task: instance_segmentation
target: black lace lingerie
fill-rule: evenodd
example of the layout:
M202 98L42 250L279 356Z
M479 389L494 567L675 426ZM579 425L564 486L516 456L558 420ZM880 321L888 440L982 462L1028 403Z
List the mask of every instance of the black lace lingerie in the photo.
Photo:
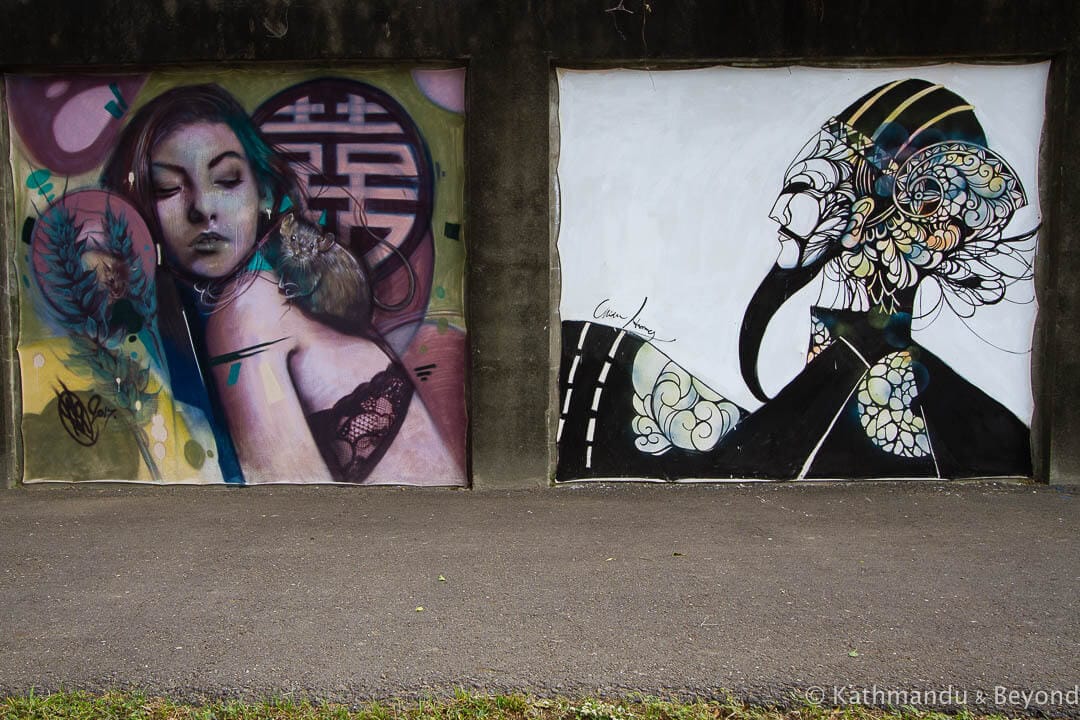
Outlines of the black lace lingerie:
M329 408L309 415L307 419L316 443L335 480L341 482L360 483L369 475L392 443L404 420L413 392L413 387L403 367L392 362L385 371L381 371Z

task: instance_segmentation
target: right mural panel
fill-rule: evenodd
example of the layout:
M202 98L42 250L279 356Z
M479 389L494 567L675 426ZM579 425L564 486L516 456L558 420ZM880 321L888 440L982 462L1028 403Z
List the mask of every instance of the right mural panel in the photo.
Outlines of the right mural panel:
M1048 63L1025 65L952 65L863 69L812 68L559 71L558 246L562 277L557 479L823 479L1030 476L1031 346L1036 309L1033 268L1040 221L1037 171Z

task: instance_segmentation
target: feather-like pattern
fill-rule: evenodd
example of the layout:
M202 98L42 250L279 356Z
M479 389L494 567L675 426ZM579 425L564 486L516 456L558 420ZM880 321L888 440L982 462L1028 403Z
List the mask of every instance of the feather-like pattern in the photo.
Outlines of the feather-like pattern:
M38 254L44 266L36 274L48 311L67 333L72 343L72 350L69 360L72 366L85 369L93 380L93 390L116 409L137 440L141 455L154 480L161 480L160 472L149 448L149 440L142 426L149 422L157 408L156 394L148 392L151 371L119 346L126 331L123 327L111 329L109 324L110 292L101 282L96 271L84 261L85 254L99 250L88 246L89 238L83 235L84 226L78 223L75 214L62 204L56 204L41 220L42 231L37 240L41 245ZM104 221L106 238L103 250L124 266L128 274L124 296L150 326L156 321L156 299L153 286L142 270L141 259L134 251L127 221L123 215L115 216L107 206Z

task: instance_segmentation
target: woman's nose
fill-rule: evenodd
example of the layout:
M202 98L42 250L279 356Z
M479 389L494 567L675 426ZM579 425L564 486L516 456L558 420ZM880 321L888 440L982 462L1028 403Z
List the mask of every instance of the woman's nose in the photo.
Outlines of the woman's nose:
M191 223L196 224L202 223L214 218L214 214L212 210L209 206L208 198L202 193L197 192L192 193L187 213L187 218Z
M780 225L785 226L790 223L789 202L789 197L785 195L780 195L775 202L769 213L769 217Z

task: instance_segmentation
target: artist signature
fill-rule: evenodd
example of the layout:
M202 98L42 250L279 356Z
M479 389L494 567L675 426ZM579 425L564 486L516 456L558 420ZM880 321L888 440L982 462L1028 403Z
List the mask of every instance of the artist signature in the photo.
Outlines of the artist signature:
M623 322L621 328L634 330L646 336L650 342L676 342L675 338L665 339L656 337L656 331L646 325L642 317L642 313L648 301L647 295L642 301L636 312L630 315L620 312L611 305L611 299L607 298L599 302L593 310L593 318L599 320L610 319Z
M59 417L64 428L73 440L84 446L94 446L98 440L101 431L116 412L114 408L105 407L101 398L95 394L90 396L86 403L77 395L60 382L63 392L57 392Z

